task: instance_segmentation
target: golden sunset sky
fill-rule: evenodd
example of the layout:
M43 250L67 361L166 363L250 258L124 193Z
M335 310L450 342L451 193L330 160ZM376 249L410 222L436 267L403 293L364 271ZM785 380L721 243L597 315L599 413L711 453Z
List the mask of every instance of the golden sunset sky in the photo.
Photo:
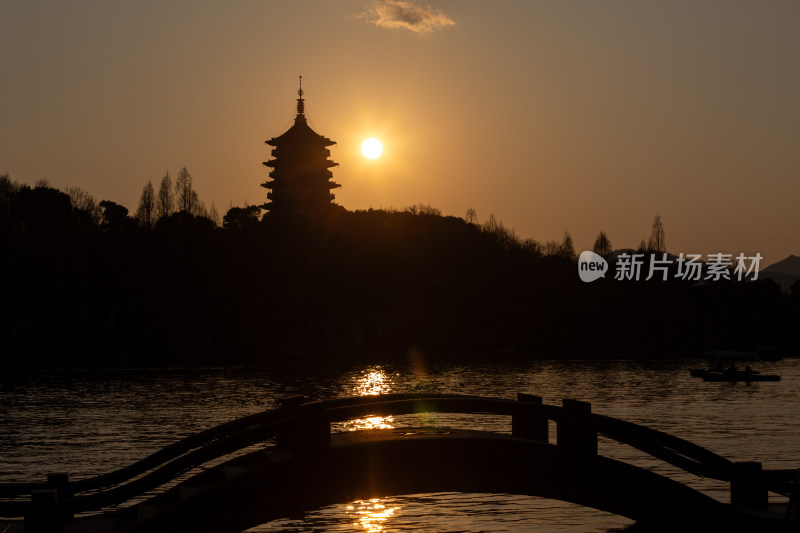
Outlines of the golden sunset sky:
M99 199L112 199L134 211L144 184L187 166L202 199L223 213L231 206L264 202L268 153L264 141L287 130L294 116L298 74L303 74L307 116L314 130L338 142L332 149L338 203L350 210L430 203L448 215L462 216L472 206L482 222L492 213L521 236L543 241L559 239L569 229L579 251L590 247L599 230L605 230L615 247L635 247L648 233L655 214L663 216L668 249L675 253L763 253L768 264L800 250L800 1L470 1L341 0L337 1L7 1L0 3L0 172L27 184L46 177L55 187L80 186ZM373 136L383 141L384 155L371 161L360 155L361 140Z

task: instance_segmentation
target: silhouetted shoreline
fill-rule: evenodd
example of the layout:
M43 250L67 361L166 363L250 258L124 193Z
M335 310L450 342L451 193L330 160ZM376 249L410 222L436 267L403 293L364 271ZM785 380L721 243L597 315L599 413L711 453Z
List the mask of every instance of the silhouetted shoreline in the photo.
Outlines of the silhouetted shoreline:
M425 209L349 212L335 206L325 218L297 222L259 216L256 208L232 208L219 228L211 219L181 211L161 218L150 230L107 202L99 221L71 205L69 196L54 189L18 187L4 192L0 218L0 248L7 259L1 266L5 289L0 314L0 367L123 367L191 365L269 365L287 359L354 361L365 359L407 360L416 350L427 358L611 359L692 357L714 348L753 350L759 346L773 346L781 353L797 353L800 293L785 294L770 279L751 282L723 281L699 285L681 281L619 281L607 278L584 284L579 280L570 239L568 250L521 240L499 223L480 225Z

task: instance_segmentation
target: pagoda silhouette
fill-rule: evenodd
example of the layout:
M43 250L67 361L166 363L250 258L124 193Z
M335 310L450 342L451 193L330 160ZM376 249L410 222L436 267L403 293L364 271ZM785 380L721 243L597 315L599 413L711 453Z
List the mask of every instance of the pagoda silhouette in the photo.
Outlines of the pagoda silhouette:
M297 112L294 123L286 132L264 142L273 147L271 154L274 159L264 162L265 166L270 167L269 180L260 185L269 190L267 197L269 201L260 207L269 211L271 216L302 216L326 214L333 206L334 195L331 190L342 186L332 181L332 171L329 169L339 164L328 159L330 155L329 147L337 143L317 133L309 126L305 115L302 85L302 76L300 76L300 87L298 91Z

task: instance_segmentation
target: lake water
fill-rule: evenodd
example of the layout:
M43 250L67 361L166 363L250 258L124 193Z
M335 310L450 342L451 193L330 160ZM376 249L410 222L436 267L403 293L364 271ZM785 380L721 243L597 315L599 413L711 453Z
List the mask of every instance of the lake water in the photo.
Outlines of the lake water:
M50 471L69 471L74 479L101 473L129 464L176 440L226 421L274 407L280 398L301 395L317 399L389 392L443 392L514 398L518 391L539 394L547 403L558 404L565 396L592 402L593 411L636 422L685 438L734 460L759 460L768 468L800 468L800 407L800 359L753 365L755 370L782 375L782 382L750 384L707 383L689 376L689 368L703 365L699 361L499 362L459 364L427 364L418 353L408 365L364 365L333 369L268 371L260 369L157 369L102 371L0 372L0 481L40 481ZM448 493L385 498L329 507L255 527L252 532L336 531L341 532L411 531L515 531L538 532L614 531L632 524L626 519L569 504L525 496ZM465 415L430 414L357 420L333 426L336 431L378 426L405 427L424 425L463 427L509 432L508 419ZM626 447L600 439L600 454L641 465L689 484L719 499L727 500L728 485L688 475Z

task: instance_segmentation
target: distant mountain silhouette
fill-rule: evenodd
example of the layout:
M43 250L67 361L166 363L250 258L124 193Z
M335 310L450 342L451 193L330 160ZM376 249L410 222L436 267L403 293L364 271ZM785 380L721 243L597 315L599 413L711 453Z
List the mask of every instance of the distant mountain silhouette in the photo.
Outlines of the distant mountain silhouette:
M785 259L771 265L765 268L763 272L777 273L790 274L788 275L800 276L800 257L793 255L791 255Z
M793 284L800 280L800 257L791 254L790 256L782 260L767 267L761 271L761 276L775 281L781 286L782 290L788 292Z

